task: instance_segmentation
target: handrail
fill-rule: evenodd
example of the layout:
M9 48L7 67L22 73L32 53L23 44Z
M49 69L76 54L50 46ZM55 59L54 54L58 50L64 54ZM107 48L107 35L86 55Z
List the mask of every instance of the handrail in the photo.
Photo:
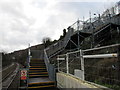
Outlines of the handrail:
M112 45L104 46L96 48L89 49L83 50L81 51L86 52L95 50L99 50L102 49L115 47L120 46L120 44L114 44ZM80 50L76 50L78 51L68 52L67 54L71 54L80 52ZM67 55L65 54L60 54L62 55L57 55L60 56Z
M44 57L46 60L45 61L46 63L50 63L49 59L46 52L46 49L44 49Z
M96 48L89 49L83 50L81 51L85 52L95 50L107 48L115 47L120 45L120 44L114 44L112 45L104 46Z
M44 49L44 59L47 69L48 72L49 70L48 69L48 65L50 62L46 52L46 49ZM49 72L48 73L49 75Z
M65 39L63 39L59 41L54 45L55 44L50 45L46 50L47 55L48 53L48 58L53 56L57 54L58 53L57 50L58 52L61 48L65 48L68 43L68 41L69 41L71 36L75 33L77 33L77 32L73 30L72 32L72 28L69 28L68 32L67 33L64 38ZM90 28L88 29L83 30L83 31L88 30L85 32L89 32L90 29L92 32L93 27L96 27L101 26L107 24L111 22L111 19L114 23L116 19L117 18L112 17L114 18L110 17L106 16L107 17L102 17L99 19L95 20L95 21L90 23L89 21L89 25L86 26L85 24L85 27L83 29L88 26L90 26ZM72 25L77 24L77 22L76 22ZM55 46L59 44L59 46L55 47Z
M56 73L54 65L50 64L50 62L46 52L46 49L44 49L44 58L45 64L47 68L48 76L49 74L49 79L53 80L53 81L57 80L55 78L55 71Z
M70 38L70 35L71 35L70 33L72 32L68 32L64 38L65 38L57 42L57 44L55 45L60 44L59 46L54 48L54 50L51 50L53 46L54 47L54 44L50 45L48 48L45 49L46 53L47 53L48 50L50 54L48 58L53 56L54 55L58 54L56 53L57 51L61 51L62 48L65 48ZM61 43L61 44L60 43ZM59 52L58 52L59 53ZM52 55L52 56L51 55Z

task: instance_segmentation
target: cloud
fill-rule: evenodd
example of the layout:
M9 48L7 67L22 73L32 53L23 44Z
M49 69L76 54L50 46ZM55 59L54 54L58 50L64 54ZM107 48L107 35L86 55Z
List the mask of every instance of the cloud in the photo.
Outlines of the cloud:
M9 52L16 50L22 49L28 47L28 43L32 43L30 44L33 45L40 44L43 38L45 37L49 37L53 40L56 39L60 38L59 37L62 33L64 28L66 28L74 23L78 18L80 19L86 18L86 19L89 18L89 12L91 9L92 13L100 13L104 10L103 5L105 5L105 3L91 2L93 3L83 2L68 2L52 0L0 0L0 43L0 50L6 51Z

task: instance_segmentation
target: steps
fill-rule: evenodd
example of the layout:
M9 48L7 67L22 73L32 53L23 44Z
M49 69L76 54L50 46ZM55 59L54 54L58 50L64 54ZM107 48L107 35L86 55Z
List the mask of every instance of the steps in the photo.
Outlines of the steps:
M48 73L46 69L46 67L44 61L45 60L39 59L31 59L30 63L29 74L29 78L34 78L38 77L36 78L41 77L48 77Z
M48 74L47 69L46 71L46 67L44 61L45 60L39 59L31 59L29 71L29 78L28 89L32 89L43 88L55 88L56 87L55 82L50 80Z
M29 89L40 88L51 88L49 87L54 88L55 87L54 83L56 82L50 81L46 81L48 82L44 82L32 83L28 84L29 88Z

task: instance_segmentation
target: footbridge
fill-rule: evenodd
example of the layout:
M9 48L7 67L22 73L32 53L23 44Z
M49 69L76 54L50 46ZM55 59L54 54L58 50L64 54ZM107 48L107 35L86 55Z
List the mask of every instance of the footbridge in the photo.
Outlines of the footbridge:
M92 22L84 22L79 20L69 27L68 26L68 31L64 39L60 40L56 43L44 49L44 58L48 72L50 78L57 81L57 87L62 88L87 88L91 89L96 88L102 90L108 90L113 89L117 90L119 88L120 80L120 76L118 72L120 69L119 67L120 63L119 54L120 50L119 46L119 40L116 39L120 37L119 36L120 22L119 21L120 19L119 14L114 16L110 17L107 16ZM112 42L110 41L108 40L112 40ZM116 37L112 36L115 35ZM87 43L85 42L88 41Z
M105 90L119 90L120 88L120 34L120 14L111 17L105 16L107 17L97 18L99 19L88 22L90 21L83 21L79 20L67 28L67 32L63 39L59 40L55 43L41 50L35 50L28 48L28 57L26 61L26 66L23 67L23 66L18 63L14 63L9 66L5 70L1 70L2 76L1 82L3 83L2 88L3 90L6 89L11 89L14 85L18 88L16 89L25 90L29 89L48 88L53 90L56 89L71 89L69 88L76 89L89 89L94 90L92 89ZM11 82L6 83L4 84L5 81L11 81ZM17 85L15 83L18 81ZM12 82L10 79L11 78L12 78ZM10 72L13 71L15 72Z

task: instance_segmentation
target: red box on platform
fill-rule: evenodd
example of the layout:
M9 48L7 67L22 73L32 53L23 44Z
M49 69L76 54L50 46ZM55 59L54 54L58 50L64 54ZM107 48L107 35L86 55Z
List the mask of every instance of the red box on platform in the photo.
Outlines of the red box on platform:
M21 80L26 80L27 78L27 70L21 70Z

